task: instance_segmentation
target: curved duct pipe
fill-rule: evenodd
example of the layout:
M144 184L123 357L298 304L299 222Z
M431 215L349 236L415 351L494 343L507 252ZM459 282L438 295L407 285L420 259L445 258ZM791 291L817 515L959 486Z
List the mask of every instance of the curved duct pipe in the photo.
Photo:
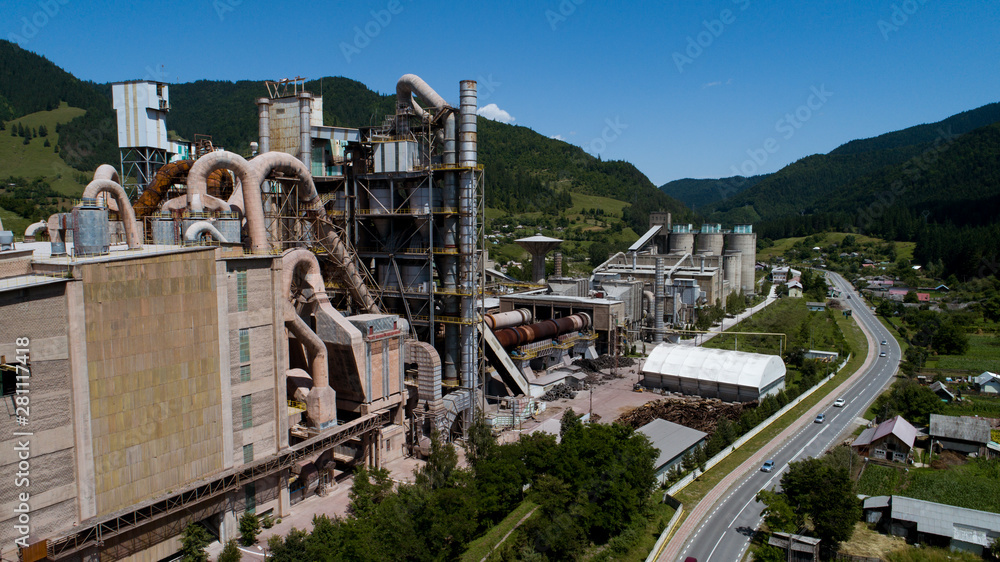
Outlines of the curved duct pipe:
M187 242L194 242L199 240L201 235L206 232L208 233L216 240L223 243L229 243L217 228L210 221L198 221L189 225L184 234L184 240Z
M46 229L49 235L50 242L54 245L63 244L63 239L62 232L65 226L64 217L65 213L57 213L50 216L47 221Z
M231 210L236 209L243 215L245 215L245 207L243 197L242 182L237 181L233 192L227 201Z
M311 420L319 427L323 427L332 421L336 422L336 393L330 386L326 343L320 338L298 314L291 303L291 285L296 269L305 268L304 280L313 290L312 300L318 303L320 310L327 307L332 308L327 299L318 261L315 255L303 248L296 248L285 253L282 260L282 286L285 304L285 324L290 333L302 344L308 354L313 386L306 397L307 413Z
M436 109L451 107L446 101L421 78L413 74L405 74L398 79L396 88L397 98L397 113L403 113L408 110L421 119L425 117L425 110L413 100L414 94L427 105Z
M215 151L201 157L192 165L188 174L187 191L188 209L198 213L204 210L207 196L207 177L216 170L227 169L233 171L244 188L245 201L249 201L244 211L253 250L269 250L266 233L262 201L260 195L260 183L255 184L250 180L254 174L249 163L239 155L226 151ZM229 210L229 205L220 201L225 207L225 211Z
M101 164L94 172L93 180L109 180L120 185L121 181L117 169L111 165L105 164ZM118 206L116 200L109 198L105 198L104 202L108 210L116 212L118 211Z
M165 164L159 169L153 179L140 196L133 207L138 218L149 216L156 213L160 206L164 196L174 184L185 182L190 170L194 164L195 160L179 160ZM207 194L214 192L223 197L233 185L232 179L224 169L218 169L208 175L206 181L206 195L211 203L206 203L206 209L215 210L229 210L225 205L220 204L220 200Z
M126 235L129 249L139 249L142 245L135 216L124 189L117 183L109 179L96 179L89 183L83 193L82 198L95 198L102 193L110 193L117 201Z
M27 227L24 234L25 238L32 237L33 240L35 236L40 230L48 231L48 226L46 221L38 221L40 222L33 223Z
M299 179L298 192L299 201L309 204L319 204L318 194L309 169L302 161L290 154L278 151L262 153L247 164L252 184L256 186L259 192L260 187L272 172L280 172L287 175L293 175ZM244 191L246 188L245 182L241 182Z
M655 306L655 296L652 291L644 290L643 293L643 299L644 305L643 309L644 313L648 315L654 310Z
M577 313L572 315L552 320L547 320L534 324L499 330L495 334L502 347L508 349L545 339L549 339L568 332L583 330L591 325L591 316L586 313Z
M285 372L286 387L287 395L300 402L306 402L309 393L313 385L311 374L302 369L296 368L292 368Z
M443 408L442 399L442 380L441 359L435 348L430 343L414 340L404 340L404 355L406 363L416 363L418 368L417 376L418 380L418 399L425 404L432 415L436 414Z
M499 329L512 327L531 322L532 318L532 314L530 310L526 309L517 309L512 311L494 314L486 314L484 317L484 322L488 328L495 331Z
M624 252L617 252L617 253L608 258L607 260L596 267L594 269L595 272L603 269L610 263L614 260L618 258L619 256L623 258L628 258ZM592 275L590 280L594 280L594 275Z

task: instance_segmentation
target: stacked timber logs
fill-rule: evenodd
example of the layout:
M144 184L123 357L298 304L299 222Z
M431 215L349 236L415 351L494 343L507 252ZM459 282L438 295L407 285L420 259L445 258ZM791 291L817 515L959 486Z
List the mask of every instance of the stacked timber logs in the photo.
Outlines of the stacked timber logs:
M630 410L618 418L617 422L636 429L658 418L663 419L710 434L714 431L719 419L725 417L734 422L738 421L743 410L756 407L756 402L742 403L729 403L716 399L705 399L697 397L679 397L659 400Z

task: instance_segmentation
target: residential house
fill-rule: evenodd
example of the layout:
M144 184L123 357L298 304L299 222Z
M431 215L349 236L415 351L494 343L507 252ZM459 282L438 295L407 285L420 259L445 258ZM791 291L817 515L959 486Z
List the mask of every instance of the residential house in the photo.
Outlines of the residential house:
M986 455L991 438L989 421L983 418L965 416L959 417L934 414L930 414L929 433L931 437L931 446L936 451L949 450L967 454Z
M1000 394L1000 375L985 370L983 373L973 379L976 384L979 391L985 394Z
M918 302L921 303L929 303L930 301L930 297L929 293L919 292L916 293L916 294Z
M786 284L788 288L788 293L789 297L796 298L802 298L803 294L803 287L800 281L796 280L791 281Z
M773 283L778 284L783 284L792 279L801 276L801 272L792 268L787 266L777 267L772 269L771 274Z
M888 460L898 462L906 462L916 438L916 428L900 416L896 416L874 427L870 427L864 430L852 444L852 448L861 456Z

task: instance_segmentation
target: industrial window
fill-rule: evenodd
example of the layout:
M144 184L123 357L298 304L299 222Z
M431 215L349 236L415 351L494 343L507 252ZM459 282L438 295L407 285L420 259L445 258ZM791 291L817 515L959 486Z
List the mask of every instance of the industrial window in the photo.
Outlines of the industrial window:
M240 363L250 363L250 353L249 328L243 328L239 330L239 341L240 359Z
M256 501L255 495L256 497L255 483L250 483L245 486L245 513L255 513Z
M5 365L0 366L0 376L2 376L2 383L0 383L2 387L2 395L5 396L13 395L16 393L17 381L17 366L4 364Z
M251 463L254 458L253 445L252 443L243 446L243 463L247 464Z
M251 395L245 395L241 397L242 409L242 414L243 428L246 429L252 427L252 399Z
M236 291L237 299L237 310L241 312L243 311L247 311L248 307L247 298L247 272L244 270L241 271L237 271L237 287Z
M250 365L244 365L240 367L240 382L247 382L251 380L251 376Z

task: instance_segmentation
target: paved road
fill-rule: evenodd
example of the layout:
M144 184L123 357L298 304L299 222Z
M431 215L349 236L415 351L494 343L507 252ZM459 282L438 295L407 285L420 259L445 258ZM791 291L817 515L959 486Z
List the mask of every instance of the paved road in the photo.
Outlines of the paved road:
M680 552L668 548L661 559L668 560L670 555L676 555L676 560L694 557L700 562L739 562L745 553L753 532L760 525L763 506L755 501L757 491L777 486L790 462L819 455L839 440L845 438L856 421L894 376L901 356L900 347L864 304L863 300L841 276L828 272L831 281L843 294L852 296L843 303L853 309L853 313L875 344L860 375L854 377L837 392L831 394L796 423L799 427L791 428L794 435L783 443L774 441L753 457L758 460L724 492L688 537L674 537L686 541ZM774 459L775 469L769 473L759 472L760 460ZM832 401L841 396L848 402L843 408L832 407ZM813 419L817 413L825 413L825 423L815 423ZM888 345L878 345L885 340Z
M724 318L719 326L710 327L707 334L700 334L694 337L680 340L678 343L682 345L694 346L703 344L708 340L725 331L733 327L742 321L770 305L777 300L777 285L772 285L768 296L761 303L738 314L733 318Z

